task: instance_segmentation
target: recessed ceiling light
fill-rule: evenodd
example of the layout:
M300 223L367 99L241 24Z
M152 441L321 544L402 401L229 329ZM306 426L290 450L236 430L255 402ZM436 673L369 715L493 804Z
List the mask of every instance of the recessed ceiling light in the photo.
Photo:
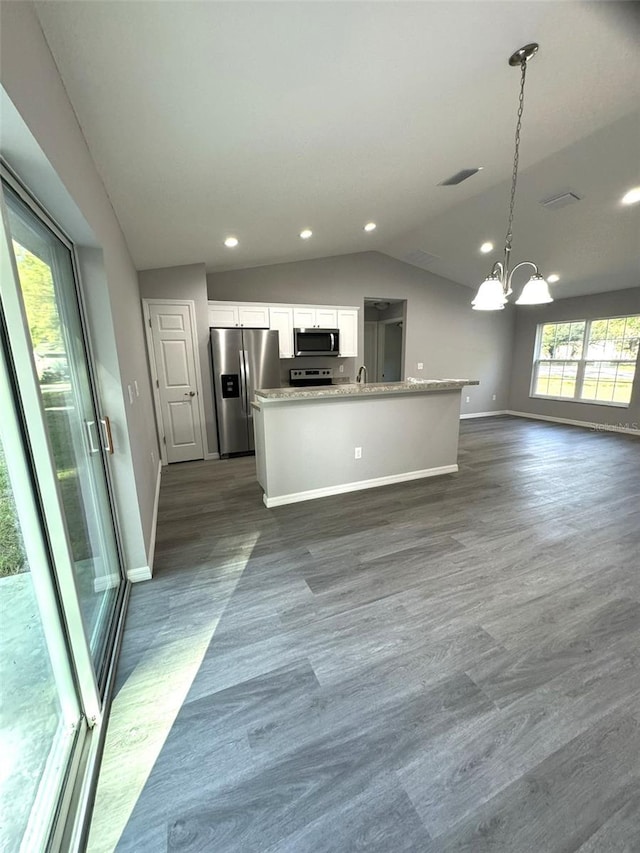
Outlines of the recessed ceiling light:
M494 247L494 244L490 242L486 242L481 245L480 250L483 253L488 253L492 251Z
M637 187L630 190L624 195L622 199L622 203L628 205L640 202L640 187Z
M546 278L547 282L552 283L559 281L560 275L554 273L549 275Z
M237 238L233 236L228 236L224 241L224 245L227 247L232 248L236 247L239 243L238 239Z
M375 230L377 226L376 227L376 223L372 222L368 222L364 227L365 232L370 232Z
M300 238L305 240L311 238L312 234L313 233L311 229L304 229L299 234Z

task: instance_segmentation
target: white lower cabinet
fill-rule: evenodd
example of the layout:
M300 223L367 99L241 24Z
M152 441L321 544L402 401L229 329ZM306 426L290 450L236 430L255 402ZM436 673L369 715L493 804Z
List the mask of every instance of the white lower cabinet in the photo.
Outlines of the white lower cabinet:
M293 358L293 307L269 307L269 328L278 331L279 337L280 358Z

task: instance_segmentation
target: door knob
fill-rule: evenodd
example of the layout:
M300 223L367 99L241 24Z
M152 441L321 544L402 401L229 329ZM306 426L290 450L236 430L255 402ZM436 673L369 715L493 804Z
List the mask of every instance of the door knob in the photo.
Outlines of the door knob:
M187 396L194 397L196 393L197 392L191 391L189 392L185 392L185 396Z

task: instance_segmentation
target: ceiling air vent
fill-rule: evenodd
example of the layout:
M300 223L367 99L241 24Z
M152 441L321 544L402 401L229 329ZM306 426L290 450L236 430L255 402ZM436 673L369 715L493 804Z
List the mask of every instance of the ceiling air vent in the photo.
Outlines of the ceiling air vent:
M476 168L464 169L444 180L437 186L453 186L461 183L480 171L481 167Z
M566 206L580 201L583 197L572 191L567 191L539 202L540 204L548 210L557 210Z
M435 261L438 260L438 257L421 250L413 250L403 255L403 260L413 265L421 267L427 267Z

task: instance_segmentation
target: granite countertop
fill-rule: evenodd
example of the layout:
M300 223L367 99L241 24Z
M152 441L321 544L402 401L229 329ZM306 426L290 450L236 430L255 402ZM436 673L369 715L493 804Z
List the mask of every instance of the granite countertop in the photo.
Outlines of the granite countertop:
M327 386L294 388L286 387L271 389L260 389L255 392L258 403L267 402L336 398L375 396L387 396L395 394L422 393L457 390L469 385L479 385L479 380L457 379L435 379L431 380L409 381L387 383L343 384Z

